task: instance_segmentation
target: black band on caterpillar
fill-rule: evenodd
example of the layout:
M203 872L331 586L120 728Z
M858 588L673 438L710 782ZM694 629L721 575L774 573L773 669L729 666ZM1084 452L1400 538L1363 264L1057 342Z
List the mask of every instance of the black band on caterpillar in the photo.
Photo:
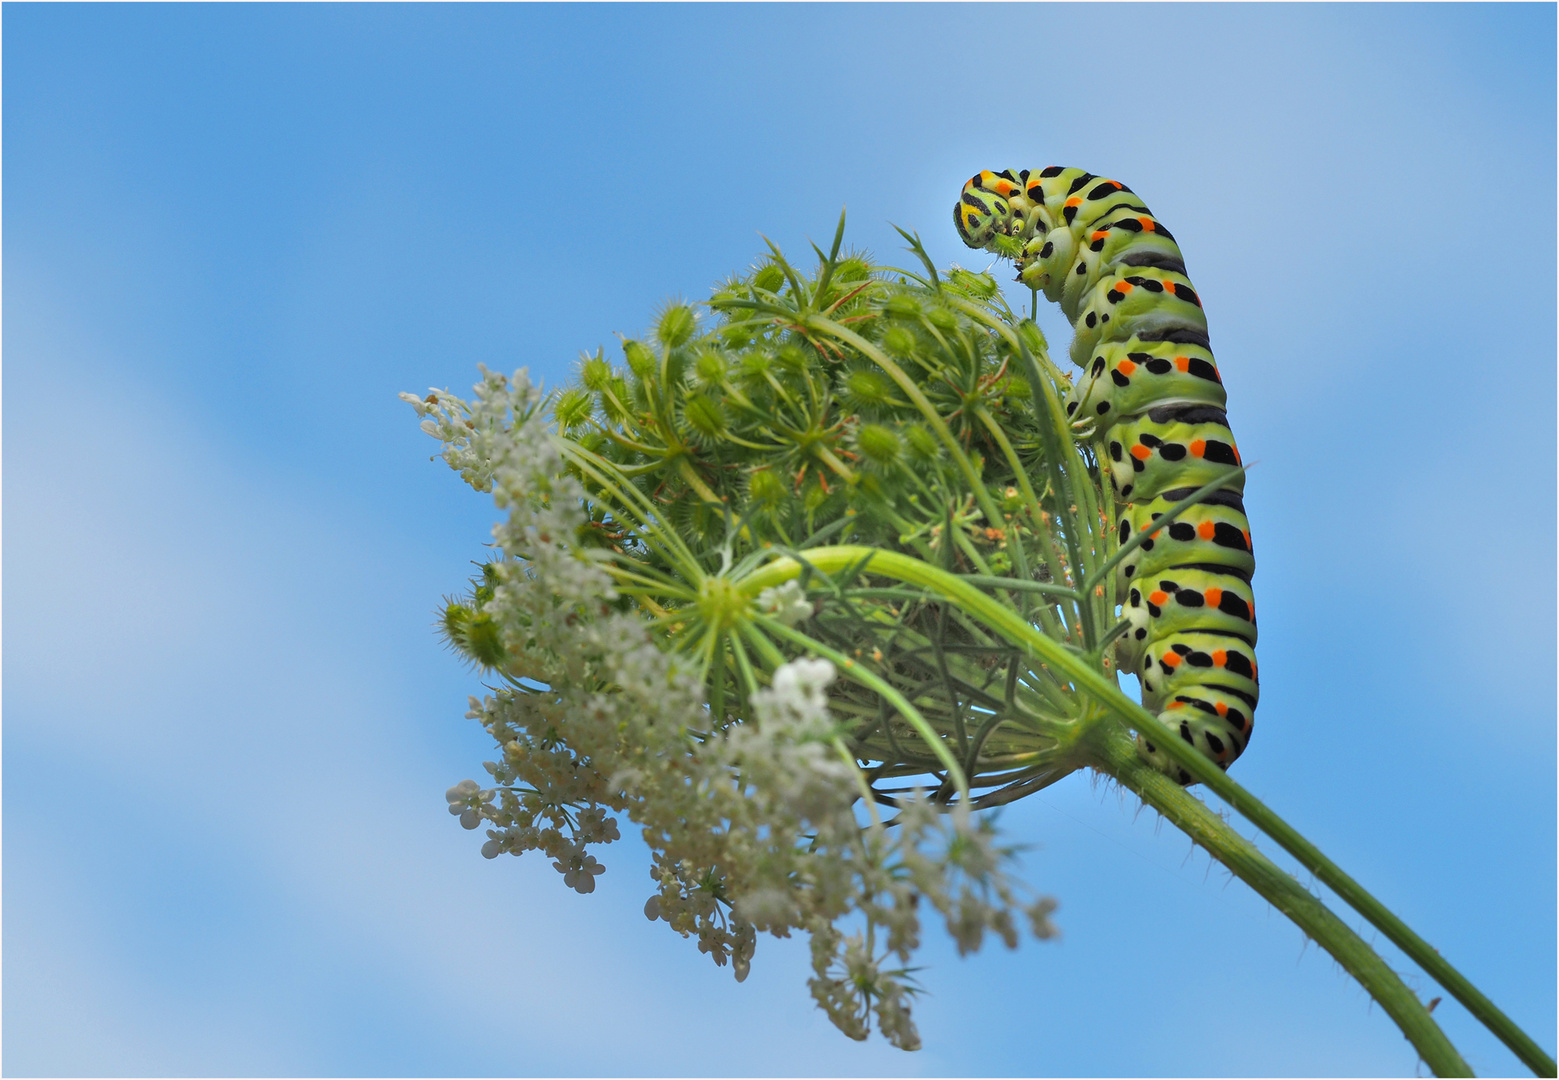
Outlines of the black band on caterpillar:
M1211 353L1204 313L1174 238L1126 186L1078 169L1050 167L1040 170L983 171L966 183L955 210L955 224L964 243L1015 260L1019 280L1059 303L1074 329L1071 358L1083 370L1066 407L1079 436L1093 440L1122 505L1117 536L1120 543L1147 529L1152 535L1119 564L1118 579L1128 629L1116 647L1123 668L1139 674L1146 708L1223 769L1237 758L1249 741L1259 692L1255 657L1256 623L1250 584L1255 564L1243 499L1243 471L1164 526L1154 524L1167 508L1242 464L1225 412L1226 394ZM1158 768L1186 784L1191 778L1145 738L1138 748Z

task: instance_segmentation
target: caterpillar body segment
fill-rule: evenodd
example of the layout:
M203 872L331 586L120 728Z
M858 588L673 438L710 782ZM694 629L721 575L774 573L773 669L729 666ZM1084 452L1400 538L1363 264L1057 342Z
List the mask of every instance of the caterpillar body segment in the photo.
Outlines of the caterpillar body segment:
M1210 406L1188 405L1163 405L1151 408L1144 414L1123 416L1102 435L1109 470L1117 493L1125 500L1145 500L1170 487L1200 487L1223 476L1241 463L1224 410ZM1228 489L1243 494L1243 473L1229 481Z
M1088 296L1075 323L1070 357L1078 367L1087 367L1099 342L1124 340L1133 336L1152 341L1163 341L1168 332L1199 342L1206 340L1207 329L1199 298L1184 275L1164 270L1123 267L1126 273L1105 275Z
M1152 642L1146 651L1141 669L1144 700L1150 708L1201 688L1234 696L1253 711L1257 700L1259 670L1256 664L1253 647L1243 638L1232 635L1186 631Z
M1125 544L1134 534L1151 529L1150 536L1124 558L1120 572L1123 596L1135 577L1149 578L1178 566L1219 567L1222 573L1234 575L1248 583L1254 572L1254 559L1242 499L1238 493L1227 489L1214 491L1182 512L1173 522L1166 526L1154 524L1170 506L1194 494L1196 488L1186 487L1167 490L1148 501L1133 503L1122 513L1118 528L1118 543Z
M1121 505L1117 542L1147 530L1150 536L1121 562L1117 574L1127 631L1116 647L1122 668L1139 674L1144 705L1200 752L1226 769L1249 742L1259 691L1255 657L1254 556L1244 504L1241 460L1225 411L1226 395L1209 343L1205 314L1174 237L1129 187L1079 169L1052 167L1039 170L982 171L965 184L955 211L955 224L965 244L1014 260L1020 281L1058 303L1074 329L1070 358L1083 370L1065 406L1079 437L1093 441ZM1160 769L1185 784L1192 779L1146 738L1138 738L1139 751ZM1170 506L1223 477L1226 482L1164 526L1157 521Z
M1075 422L1110 415L1133 415L1159 404L1198 404L1221 408L1226 404L1226 395L1210 351L1203 347L1137 338L1098 344L1067 407Z
M1140 667L1141 651L1133 645L1137 642L1153 643L1175 632L1201 631L1238 637L1253 646L1256 640L1254 604L1250 584L1215 564L1200 566L1180 566L1163 570L1153 575L1139 575L1129 588L1123 606L1123 614L1134 628L1126 634L1127 653L1135 662L1132 667ZM1139 637L1137 630L1147 631Z

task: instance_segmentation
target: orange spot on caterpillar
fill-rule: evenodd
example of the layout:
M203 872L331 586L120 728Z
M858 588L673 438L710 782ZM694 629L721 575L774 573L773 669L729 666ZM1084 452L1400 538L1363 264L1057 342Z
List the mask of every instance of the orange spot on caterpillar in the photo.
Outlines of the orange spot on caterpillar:
M1174 358L1174 364L1177 369L1182 372L1187 372L1189 368L1189 358L1184 356L1178 356Z
M1160 664L1167 668L1172 669L1178 666L1181 662L1181 657L1171 652L1167 652L1160 659Z
M1251 539L1249 531L1247 530L1243 532L1247 550L1251 550Z
M1215 709L1220 717L1226 717L1228 710L1227 704L1221 702L1215 703Z
M1090 241L1095 241L1106 238L1109 233L1105 230L1097 230L1090 235Z
M1216 607L1221 600L1223 589L1214 587L1204 591L1205 600L1209 606Z
M1140 445L1136 445L1130 448L1130 454L1139 460L1145 460L1151 456L1151 449Z
M1074 196L1074 197L1067 199L1063 206L1072 207L1080 206L1082 199Z
M1202 458L1205 452L1206 446L1205 440L1198 439L1191 442L1189 448L1191 454L1198 458Z
M1112 287L1118 292L1125 294L1129 293L1135 287L1130 283L1123 279L1116 282Z
M1169 709L1178 709L1184 707L1184 703L1178 700L1170 703L1167 707Z
M1124 375L1130 376L1134 372L1137 365L1132 361L1126 358L1117 365L1117 369Z
M1148 596L1149 602L1155 606L1164 606L1167 602L1168 598L1168 594L1162 591L1155 591Z
M1156 224L1150 217L1139 217L1137 220L1142 227L1144 232L1150 232L1155 231Z
M1155 530L1149 538L1156 541L1160 536L1163 530L1159 530Z
M1210 521L1206 521L1197 526L1197 533L1200 538L1204 540L1211 540L1215 534L1215 524Z

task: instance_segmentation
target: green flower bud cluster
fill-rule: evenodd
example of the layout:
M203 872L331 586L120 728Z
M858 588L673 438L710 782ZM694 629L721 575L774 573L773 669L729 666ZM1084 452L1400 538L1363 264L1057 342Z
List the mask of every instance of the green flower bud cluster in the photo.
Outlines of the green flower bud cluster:
M1008 432L1021 469L1033 470L1040 443L1028 434L1030 388L988 327L948 303L952 298L989 307L999 297L992 277L965 272L936 289L874 265L863 255L848 255L803 278L778 253L718 287L701 314L685 303L669 303L646 335L622 342L620 363L612 364L602 351L582 358L573 383L552 401L558 431L627 476L696 548L715 548L732 539L733 557L770 543L792 547L833 526L835 539L912 550L943 522L945 503L965 482L921 408L872 358L877 349L899 362L995 493L1013 485L1014 469L989 429L996 425ZM864 339L868 350L804 322L812 312ZM979 548L993 548L985 529L1003 529L1002 521L969 522L969 540ZM968 566L968 556L958 551L951 561ZM998 571L1010 564L993 550Z
M989 806L1053 781L1075 767L1062 751L1085 705L1067 681L1018 660L1009 645L936 596L876 581L858 565L820 587L807 553L845 548L897 553L984 586L1055 639L1086 645L1080 600L1053 602L1043 590L1070 597L1071 566L1103 557L1105 512L1077 491L1098 489L1097 466L1079 458L1057 403L1067 388L1033 323L1014 318L991 275L956 268L940 275L912 237L925 273L876 265L865 253L840 253L842 223L833 248L809 275L797 271L776 248L747 272L722 281L705 305L668 302L644 334L623 340L616 362L602 350L582 356L571 383L542 402L567 470L586 496L572 546L610 564L617 590L606 605L645 617L667 651L694 658L718 732L751 716L753 695L777 665L806 654L835 656L849 674L830 689L831 709L847 720L852 752L881 779L920 777L944 801L969 800L968 781L999 788L975 801ZM523 649L505 648L483 610L493 594L490 567L468 597L448 605L442 626L451 646L481 668L520 678ZM743 579L785 554L809 567L785 605L766 604ZM1113 597L1099 594L1095 625L1108 626Z

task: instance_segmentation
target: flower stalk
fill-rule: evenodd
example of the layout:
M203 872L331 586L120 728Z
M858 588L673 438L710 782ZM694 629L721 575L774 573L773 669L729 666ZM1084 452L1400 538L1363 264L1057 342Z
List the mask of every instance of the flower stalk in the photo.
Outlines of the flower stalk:
M1319 899L1271 861L1184 788L1141 760L1132 740L1118 728L1102 726L1089 734L1089 748L1099 767L1154 808L1298 926L1355 978L1398 1026L1437 1077L1472 1076L1472 1070L1432 1018L1427 1008L1380 956Z

